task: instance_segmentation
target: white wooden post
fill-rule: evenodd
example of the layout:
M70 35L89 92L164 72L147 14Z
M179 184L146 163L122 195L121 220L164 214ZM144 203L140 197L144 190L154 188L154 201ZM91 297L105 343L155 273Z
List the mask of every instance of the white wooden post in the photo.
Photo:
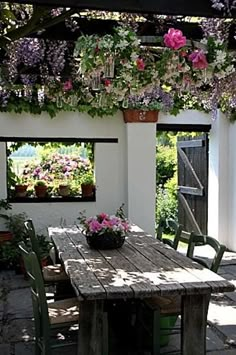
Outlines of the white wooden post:
M229 140L229 122L220 111L218 112L218 116L216 120L212 122L212 126L209 139L209 172L208 195L208 234L217 239L222 243L229 246L228 234L229 220L229 211L228 207L229 203Z
M147 232L154 235L155 231L155 203L156 181L156 162L155 158L156 150L156 123L126 123L127 143L127 188L128 218Z

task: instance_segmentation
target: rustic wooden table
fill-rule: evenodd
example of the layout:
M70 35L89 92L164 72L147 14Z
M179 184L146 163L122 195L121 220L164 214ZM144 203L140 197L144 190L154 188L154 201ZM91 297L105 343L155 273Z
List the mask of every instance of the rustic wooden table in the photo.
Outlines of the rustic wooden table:
M78 355L102 355L102 335L101 322L104 300L111 299L139 299L151 297L155 295L172 296L177 294L182 296L182 309L181 346L183 355L202 355L206 353L206 323L209 298L212 293L217 293L233 291L235 287L223 278L198 264L155 239L134 227L127 238L122 248L113 250L93 250L88 247L86 240L77 226L59 228L49 228L49 234L58 250L59 256L71 281L80 302L80 321Z

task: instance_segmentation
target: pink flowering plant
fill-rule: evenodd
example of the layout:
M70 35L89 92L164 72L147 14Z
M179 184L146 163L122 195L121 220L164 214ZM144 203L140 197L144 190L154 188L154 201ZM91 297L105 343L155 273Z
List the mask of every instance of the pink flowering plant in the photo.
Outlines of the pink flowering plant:
M101 213L94 216L86 218L84 212L80 212L78 219L80 223L82 230L86 236L99 237L103 236L105 234L110 234L114 236L121 237L125 237L130 228L129 221L124 217L123 204L117 211L115 215L109 215L105 213Z
M83 35L79 37L75 44L69 47L66 41L52 41L45 43L44 39L25 38L14 41L8 45L3 63L2 77L0 85L0 111L7 111L39 113L46 110L52 117L61 111L75 111L86 112L92 116L113 115L117 110L128 108L143 110L159 110L176 114L182 109L190 108L201 109L208 112L220 108L226 112L236 111L236 93L235 54L228 49L227 29L223 29L218 19L205 19L206 24L199 23L204 37L198 42L187 39L184 33L176 28L169 28L162 38L157 37L157 42L152 46L142 45L141 40L133 29L123 25L115 28L112 34L100 35ZM212 0L214 5L227 2ZM40 75L30 75L32 69ZM41 72L45 65L50 69ZM227 21L222 24L227 27Z
M86 87L84 91L91 107L95 109L104 108L128 108L150 110L154 109L176 113L176 103L184 102L189 96L191 102L200 102L207 111L208 107L204 107L204 98L206 93L211 94L215 89L217 81L227 78L235 73L235 59L227 50L226 43L210 34L206 33L203 40L199 42L189 42L180 29L170 28L162 40L164 47L142 47L140 41L134 32L123 27L116 29L114 36L110 35L102 38L95 36L84 36L78 39L74 55L78 58L78 70ZM113 77L106 78L105 72L105 66L107 62L108 53L114 53L114 62L115 72ZM90 85L94 73L98 74L100 81L99 87L95 91ZM202 100L194 97L202 93Z

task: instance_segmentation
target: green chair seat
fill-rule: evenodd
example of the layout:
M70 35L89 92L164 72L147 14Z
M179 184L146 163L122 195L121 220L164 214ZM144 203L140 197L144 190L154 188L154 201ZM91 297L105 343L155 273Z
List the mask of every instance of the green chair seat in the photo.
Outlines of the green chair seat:
M64 330L68 333L71 326L78 326L79 322L79 303L77 298L67 299L54 302L47 302L43 278L40 266L36 254L32 251L28 252L25 245L22 241L19 245L20 252L24 260L26 271L29 278L31 289L31 295L33 307L35 330L35 355L52 355L52 349L63 346L70 346L77 343L77 339L74 342L69 336L69 339L65 338L65 341L59 341L55 335L56 329L60 333ZM103 355L108 355L107 313L104 311L103 320L104 324L103 325L104 334L103 339L104 348ZM78 329L76 337L78 339Z

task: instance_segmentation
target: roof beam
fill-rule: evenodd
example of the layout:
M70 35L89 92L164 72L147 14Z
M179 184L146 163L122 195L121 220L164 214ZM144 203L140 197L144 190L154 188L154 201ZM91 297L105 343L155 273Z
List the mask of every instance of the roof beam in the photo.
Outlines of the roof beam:
M123 12L146 13L152 13L170 15L198 16L201 17L226 17L222 12L212 9L210 0L199 0L195 1L177 0L112 0L63 0L11 0L7 2L13 3L16 2L24 4L34 4L61 7L71 7L80 9L103 10ZM236 18L236 11L234 11L231 16ZM0 0L0 2L5 2L5 0Z
M94 34L102 35L112 33L114 32L114 27L118 27L118 22L113 20L93 19L83 18L79 18L76 20L78 25L78 29L73 32L66 27L64 22L60 23L49 28L39 34L33 33L29 36L53 40L60 40L75 41L80 35L85 34L89 35ZM138 36L142 36L141 40L143 44L152 45L156 42L155 36L163 36L168 30L168 28L173 27L181 30L187 38L193 40L197 41L201 40L203 36L202 31L198 23L182 22L184 21L167 22L165 26L161 30L157 31L155 23L147 21L142 23L139 23L137 32ZM235 49L236 45L234 38L235 31L236 29L235 25L231 25L229 38L228 49Z

